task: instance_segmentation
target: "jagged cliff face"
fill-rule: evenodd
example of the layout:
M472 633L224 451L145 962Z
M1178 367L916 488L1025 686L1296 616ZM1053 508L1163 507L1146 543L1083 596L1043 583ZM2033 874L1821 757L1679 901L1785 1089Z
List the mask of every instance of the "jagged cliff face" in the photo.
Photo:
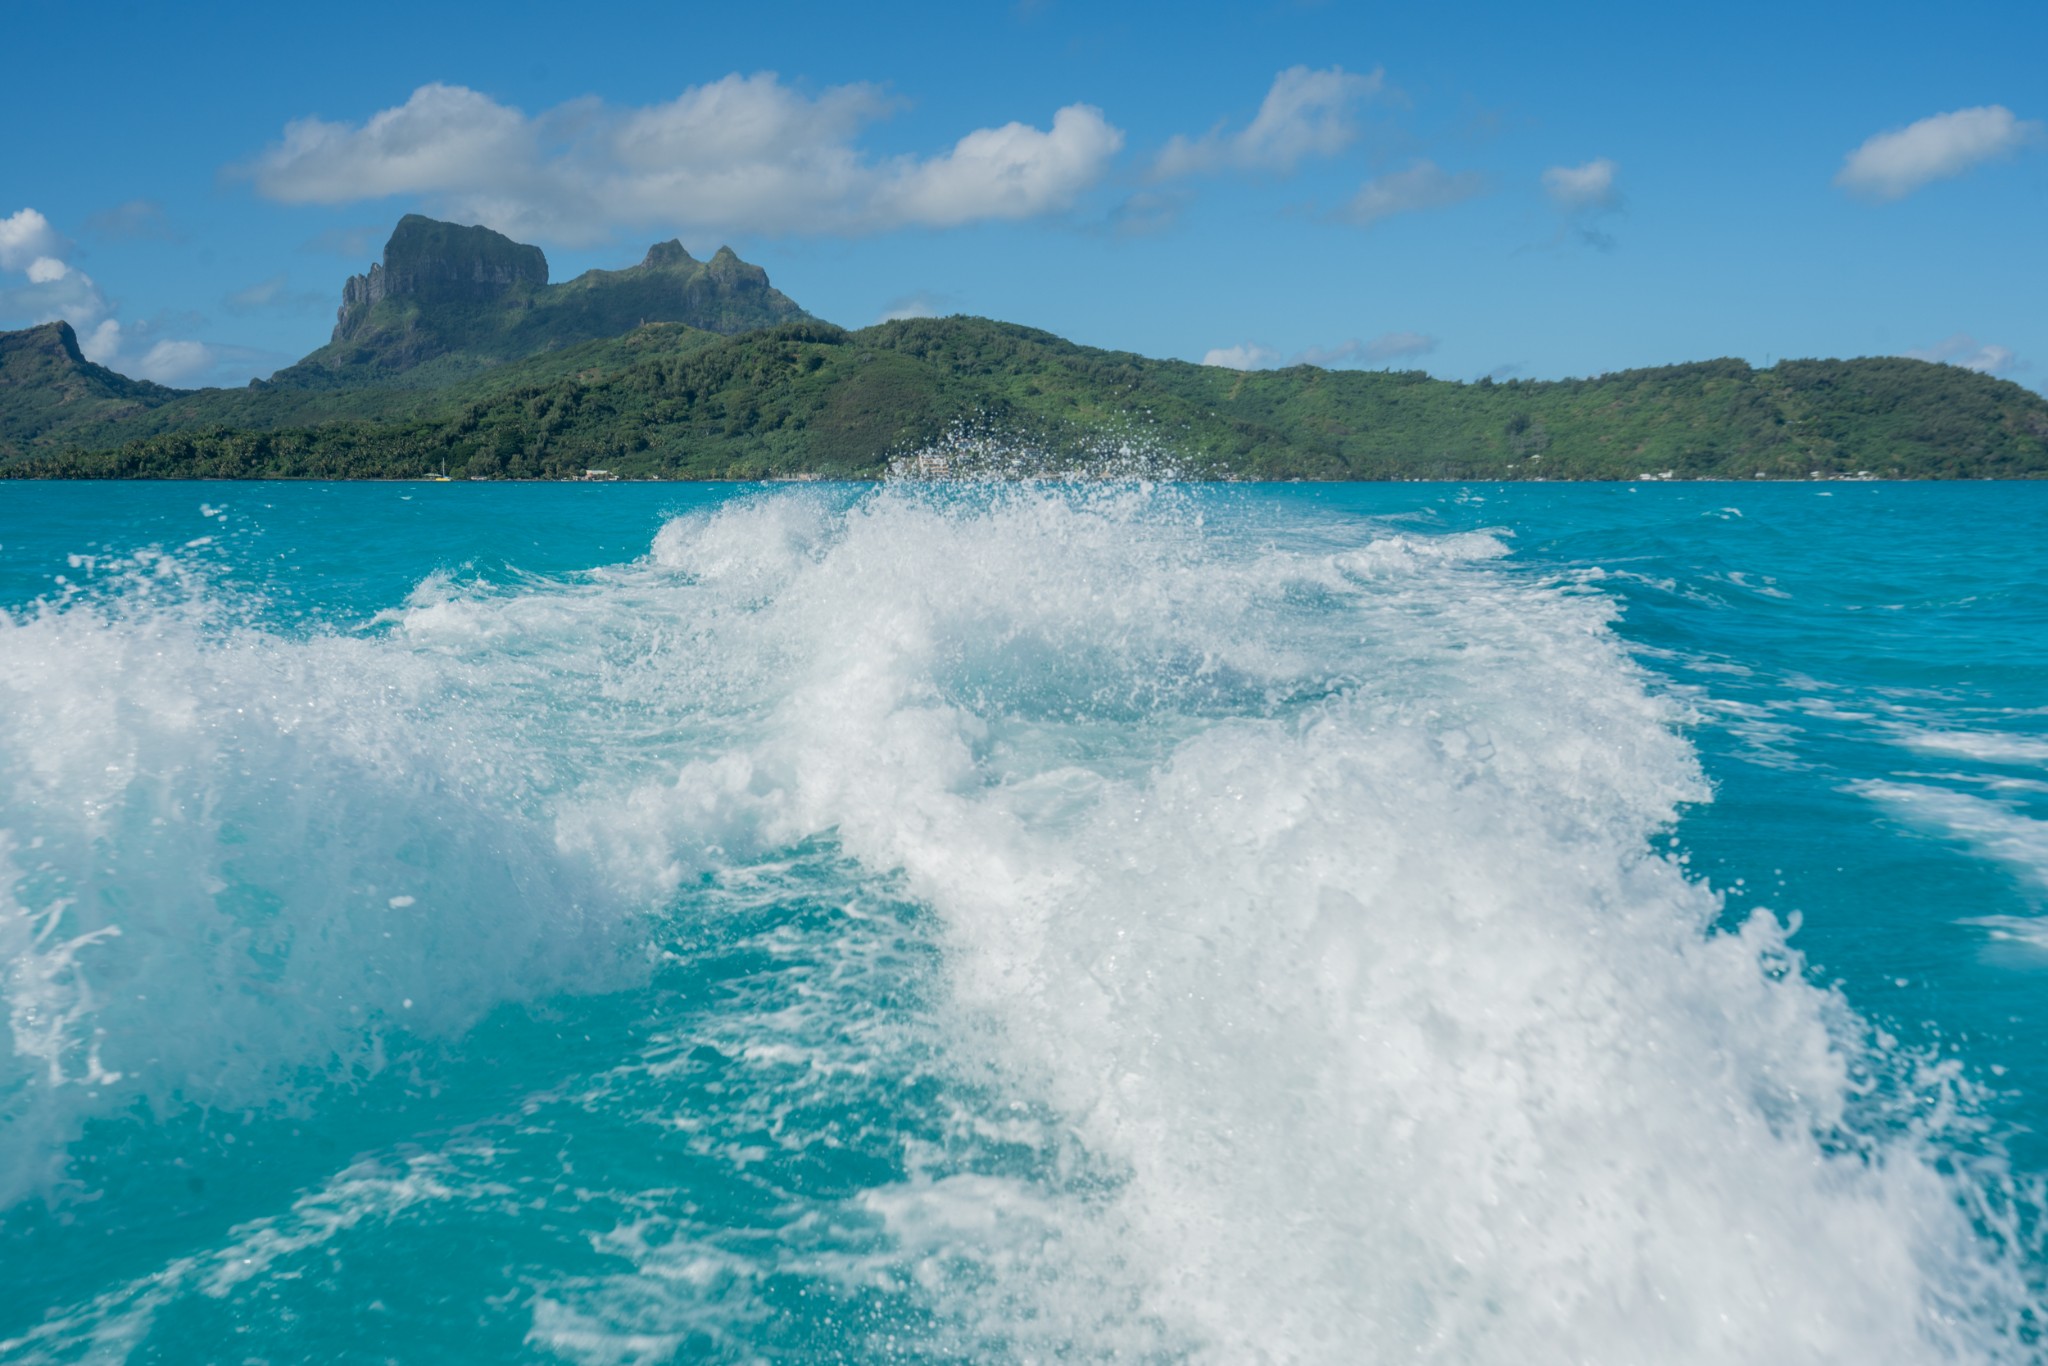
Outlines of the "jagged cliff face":
M645 323L678 323L727 335L810 316L770 284L766 272L723 247L708 262L699 262L677 241L656 243L638 265L617 271L594 270L562 284L550 284L547 261L540 249L481 226L461 226L410 214L399 222L378 264L347 280L330 343L272 379L279 385L324 387L365 383L411 383L405 377L432 361L437 365L421 378L441 382L453 371L475 370L565 345L624 334Z
M382 261L371 266L368 273L347 279L332 341L343 342L360 332L374 305L387 298L416 300L423 304L479 305L497 302L523 287L537 288L548 284L548 265L539 247L518 243L486 227L443 223L414 214L402 218L387 244Z

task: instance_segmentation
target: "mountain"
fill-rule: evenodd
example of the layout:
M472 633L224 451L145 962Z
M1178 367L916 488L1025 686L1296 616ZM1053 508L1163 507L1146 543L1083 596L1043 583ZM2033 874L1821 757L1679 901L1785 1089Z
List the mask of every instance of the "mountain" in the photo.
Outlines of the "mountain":
M1134 442L1194 477L1368 479L1952 477L2048 477L2048 400L2015 384L1954 367L1898 358L1782 362L1766 370L1724 359L1553 382L1455 383L1416 373L1328 371L1309 366L1249 373L1082 347L1040 330L976 318L907 320L849 332L811 317L726 247L700 263L676 241L655 244L638 265L551 284L545 254L491 230L408 215L398 223L379 262L346 282L332 340L293 366L242 390L174 391L87 362L63 322L0 335L0 477L412 477L442 468L475 477L567 477L592 467L645 478L874 477L899 457L963 429L995 432L1058 459L1097 462L1101 450Z
M118 423L176 398L179 392L150 382L131 379L84 358L71 324L57 321L14 332L0 332L0 460L23 455L47 435L84 423Z
M766 272L723 247L707 262L698 262L676 240L653 245L638 265L617 271L593 270L562 284L550 284L543 251L490 230L408 215L395 227L380 262L346 281L331 341L290 367L245 389L178 390L128 378L83 359L69 324L52 323L0 336L0 463L40 450L98 448L168 432L223 425L261 429L336 421L418 418L498 391L493 376L518 362L521 382L530 383L652 345L683 351L747 329L810 316L770 284Z
M346 282L331 341L267 382L285 388L331 388L386 384L432 388L504 363L586 341L619 336L645 323L668 322L726 335L810 316L769 283L766 272L723 247L707 262L696 261L677 240L655 244L634 267L615 271L593 270L562 284L551 284L543 251L481 226L463 226L409 214L398 222L379 262Z
M1585 380L1462 384L1415 373L1327 371L1308 366L1249 373L1081 347L1039 330L974 318L905 320L851 332L811 320L720 338L673 326L644 328L615 341L522 361L434 395L435 410L261 430L246 422L166 433L101 451L41 456L4 472L49 477L417 477L438 470L479 478L573 478L590 468L649 478L872 477L957 430L984 431L1090 468L1129 443L1190 477L1353 479L1550 479L1896 477L2048 477L2048 401L2017 385L1955 367L1897 358L1784 362L1763 371L1733 359L1623 372Z

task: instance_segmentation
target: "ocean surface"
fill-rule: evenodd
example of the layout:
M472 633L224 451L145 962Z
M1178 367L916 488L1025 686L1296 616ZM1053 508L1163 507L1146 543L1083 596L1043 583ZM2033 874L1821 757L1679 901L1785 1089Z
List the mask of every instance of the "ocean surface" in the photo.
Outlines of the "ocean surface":
M0 484L0 1361L1601 1363L2039 1361L2048 1329L2048 484L1186 486L1140 481L859 486Z

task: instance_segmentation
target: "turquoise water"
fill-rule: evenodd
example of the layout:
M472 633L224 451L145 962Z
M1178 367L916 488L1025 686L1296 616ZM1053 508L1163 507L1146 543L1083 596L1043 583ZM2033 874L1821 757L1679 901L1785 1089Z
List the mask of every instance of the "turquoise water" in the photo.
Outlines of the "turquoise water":
M0 485L0 1361L2034 1361L2048 1262L2040 1241L2048 1114L2048 486L1187 486L1137 484L864 486Z

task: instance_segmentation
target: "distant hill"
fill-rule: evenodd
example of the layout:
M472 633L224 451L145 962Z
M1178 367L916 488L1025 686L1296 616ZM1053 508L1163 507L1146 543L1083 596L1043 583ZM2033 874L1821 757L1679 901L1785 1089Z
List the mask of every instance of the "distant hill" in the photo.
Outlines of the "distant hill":
M436 411L259 431L244 423L168 433L107 450L38 457L7 472L48 477L415 477L440 470L476 478L576 477L588 468L653 478L871 477L958 427L1001 432L1087 466L1124 441L1164 453L1188 476L1288 479L1575 479L1815 477L2028 478L2048 476L2048 401L2019 386L1959 368L1903 359L1784 362L1763 371L1733 359L1624 372L1586 380L1463 384L1407 373L1291 369L1248 373L1077 346L1045 332L979 318L895 322L853 332L810 320L703 342L701 331L649 328L580 353L576 370L538 371L547 357L509 364L488 376L492 391L460 385L436 395Z
M544 254L491 230L408 215L396 227L380 262L346 282L332 340L293 366L245 389L180 391L129 379L85 360L65 323L0 335L0 475L103 477L411 477L437 470L480 478L569 477L595 467L633 478L869 477L954 429L998 431L1058 458L1094 459L1106 441L1157 449L1188 476L1343 479L2048 477L2048 400L2014 384L1954 367L1898 358L1788 361L1762 371L1732 358L1624 372L1583 380L1462 384L1415 373L1328 371L1308 366L1248 373L1077 346L1047 332L978 318L910 320L849 332L811 317L727 248L699 263L677 241L655 244L638 265L551 284Z
M84 358L71 324L57 321L14 332L0 332L0 460L21 456L49 436L73 427L117 424L177 397L179 392L150 382L132 379Z

